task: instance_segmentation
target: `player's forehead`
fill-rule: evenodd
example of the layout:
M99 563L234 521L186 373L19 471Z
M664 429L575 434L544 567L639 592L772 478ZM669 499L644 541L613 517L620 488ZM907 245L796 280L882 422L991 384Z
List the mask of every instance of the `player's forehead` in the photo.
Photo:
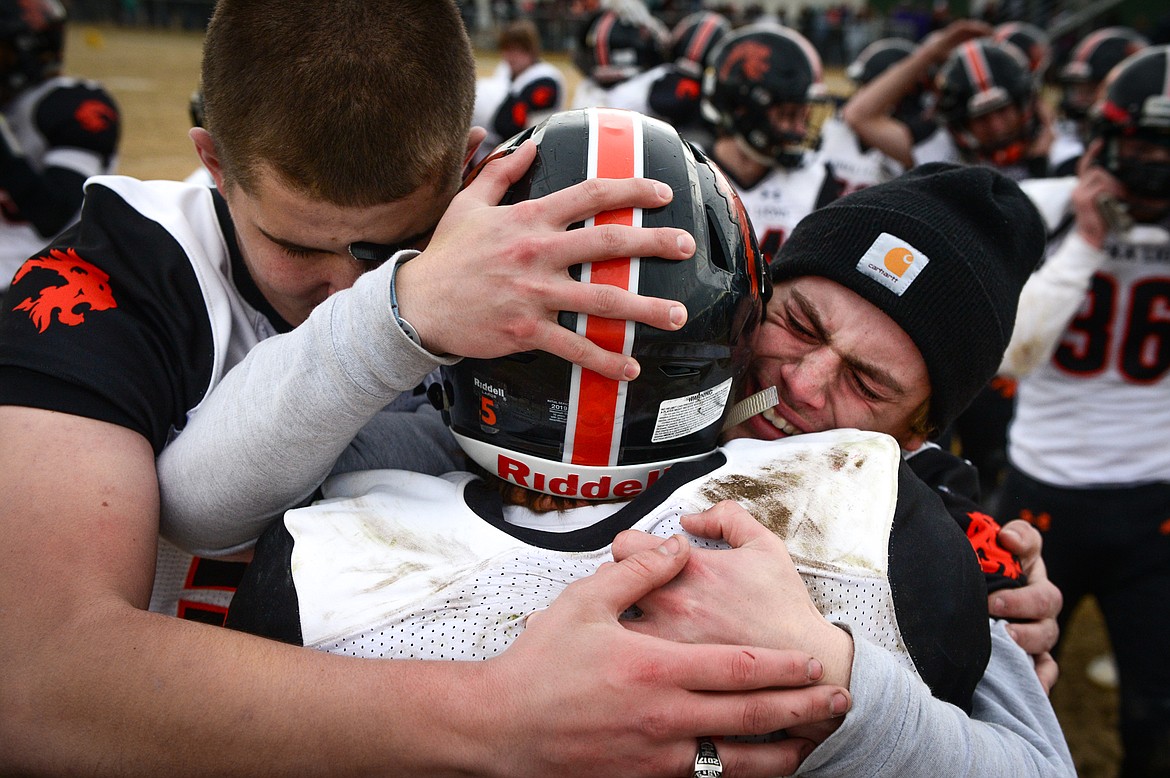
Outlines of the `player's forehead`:
M390 245L408 242L430 234L455 192L441 190L429 183L400 199L371 205L344 206L316 197L290 185L269 170L261 169L249 191L237 193L245 201L245 209L258 229L265 234L290 243L307 246L331 246L362 242Z

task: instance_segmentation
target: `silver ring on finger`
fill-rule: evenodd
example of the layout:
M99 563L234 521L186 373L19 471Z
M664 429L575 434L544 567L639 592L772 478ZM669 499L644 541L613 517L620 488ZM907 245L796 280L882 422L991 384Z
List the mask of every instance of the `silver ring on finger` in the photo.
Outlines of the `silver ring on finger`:
M693 778L722 778L723 766L713 741L710 737L699 737L698 742L698 749L694 763Z

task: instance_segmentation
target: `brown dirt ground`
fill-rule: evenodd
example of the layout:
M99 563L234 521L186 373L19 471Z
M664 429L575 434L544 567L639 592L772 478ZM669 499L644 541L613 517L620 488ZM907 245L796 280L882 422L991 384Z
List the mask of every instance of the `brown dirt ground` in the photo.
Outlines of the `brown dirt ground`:
M202 36L195 33L166 30L123 29L110 26L71 26L66 51L66 69L70 74L100 79L113 94L122 109L124 123L119 172L141 178L183 178L199 164L186 135L189 125L188 100L198 81ZM1092 685L1084 675L1085 665L1108 646L1098 611L1090 601L1079 609L1068 631L1061 669L1062 677L1051 697L1067 736L1080 774L1083 778L1114 778L1120 745L1115 734L1117 695ZM487 74L497 61L492 54L480 56L480 72ZM838 74L831 75L830 87L839 87L843 82ZM564 61L565 71L573 81L572 68Z

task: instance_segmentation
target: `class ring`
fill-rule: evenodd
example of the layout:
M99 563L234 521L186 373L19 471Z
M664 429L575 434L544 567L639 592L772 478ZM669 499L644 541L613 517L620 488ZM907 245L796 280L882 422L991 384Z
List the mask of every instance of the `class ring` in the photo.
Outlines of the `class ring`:
M723 770L722 764L715 746L711 738L701 736L698 740L698 749L694 763L693 778L721 778Z

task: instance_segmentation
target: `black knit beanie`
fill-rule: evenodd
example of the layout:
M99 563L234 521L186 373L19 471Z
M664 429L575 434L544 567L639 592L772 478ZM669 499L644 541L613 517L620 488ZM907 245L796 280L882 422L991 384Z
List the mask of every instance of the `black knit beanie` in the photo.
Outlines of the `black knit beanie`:
M1044 253L1046 232L1037 209L1016 183L989 167L933 163L917 167L894 180L849 194L803 219L782 246L770 269L775 282L802 276L823 276L854 291L891 317L916 344L926 364L931 382L930 421L938 431L945 430L995 374L1012 333L1020 290Z

